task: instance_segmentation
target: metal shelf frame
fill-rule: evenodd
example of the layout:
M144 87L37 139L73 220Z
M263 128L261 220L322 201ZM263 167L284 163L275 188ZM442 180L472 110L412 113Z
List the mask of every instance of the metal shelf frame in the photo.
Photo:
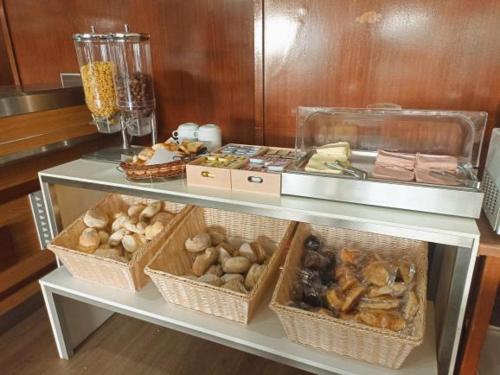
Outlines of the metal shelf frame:
M185 179L178 179L141 183L128 181L115 164L91 160L80 159L38 173L45 205L48 214L51 237L55 236L61 229L61 221L58 213L60 209L54 189L55 184L84 189L125 194L222 209L232 211L319 224L408 238L432 242L447 250L447 260L439 271L435 265L431 271L431 276L445 270L449 275L447 282L439 280L440 288L444 295L436 306L436 323L437 357L439 374L453 374L467 301L479 243L479 232L474 219L385 208L289 196L274 197L210 189L187 187ZM64 337L60 333L63 329L55 313L48 308L57 343ZM96 323L89 329L83 330L88 334L102 323L98 318ZM46 294L46 303L49 308L52 295ZM141 313L133 315L141 318ZM103 321L109 316L104 314ZM345 373L363 373L354 371Z

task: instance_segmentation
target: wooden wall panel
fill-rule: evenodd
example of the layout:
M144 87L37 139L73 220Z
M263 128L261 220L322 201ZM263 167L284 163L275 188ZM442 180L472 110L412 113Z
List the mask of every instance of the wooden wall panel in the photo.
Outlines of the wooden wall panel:
M265 144L292 146L295 134L295 108L300 105L313 106L339 106L362 107L375 103L396 103L405 108L427 108L485 110L489 112L490 128L498 118L500 104L500 2L496 0L454 0L450 1L432 0L371 0L361 1L329 0L265 0L264 14L265 98Z
M6 46L4 40L2 29L0 27L0 86L5 85L13 85L13 80L8 59Z
M92 24L101 32L122 31L124 23L128 23L133 31L150 32L156 93L161 130L164 136L176 128L179 123L190 121L201 123L216 123L222 126L225 141L254 142L254 83L253 36L254 2L246 0L147 0L74 0L70 1L50 0L4 0L21 79L24 86L59 85L59 72L77 72L76 57L71 37L73 33L87 31Z

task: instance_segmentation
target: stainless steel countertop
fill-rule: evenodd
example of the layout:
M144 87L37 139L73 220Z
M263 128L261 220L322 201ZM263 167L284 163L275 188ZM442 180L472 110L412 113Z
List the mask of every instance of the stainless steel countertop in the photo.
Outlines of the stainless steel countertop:
M83 90L81 87L60 88L36 91L24 91L15 87L8 86L0 87L0 118L10 116L23 114L54 109L85 104Z

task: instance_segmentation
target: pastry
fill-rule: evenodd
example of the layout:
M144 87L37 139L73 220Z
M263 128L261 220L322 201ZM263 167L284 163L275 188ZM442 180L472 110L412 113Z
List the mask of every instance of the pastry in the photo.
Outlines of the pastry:
M383 286L379 287L373 287L368 290L367 296L371 298L383 296L400 296L406 291L407 287L404 283L400 282L395 282L388 285Z
M210 247L205 250L202 254L196 257L193 263L192 270L195 275L199 276L203 275L210 266L217 260L218 254L218 249L214 248L215 247Z
M83 220L86 226L90 228L102 229L106 227L108 223L108 218L106 215L102 214L96 210L91 209L93 210L88 210L85 214L83 218Z
M121 242L123 246L126 251L132 253L138 250L140 246L142 246L145 241L145 238L143 242L143 240L139 234L135 233L134 234L130 234L124 235L121 241Z
M359 316L360 320L364 323L374 327L381 328L389 329L393 331L399 331L403 330L406 326L406 322L398 313L389 311L379 311L376 310L372 311L360 311Z
M162 206L163 205L161 201L155 201L150 203L143 209L139 215L139 220L149 219L153 217L161 210Z
M316 251L320 249L321 247L321 242L319 238L313 235L309 235L305 240L304 243L304 247L309 250L313 250Z
M222 284L222 280L216 275L210 274L207 274L200 276L196 281L209 284L215 286L221 286Z
M250 267L250 268L246 276L245 281L245 286L248 290L252 290L255 286L262 275L265 271L267 267L266 265L260 265L256 263Z
M225 232L224 234L224 229L220 227L209 227L211 228L207 228L207 231L210 236L212 242L212 246L216 246L225 241L226 237Z
M330 264L330 260L326 257L316 251L310 250L306 250L305 254L304 255L303 263L304 267L319 270L323 268L328 266Z
M254 263L258 260L257 256L252 248L250 244L245 242L239 248L239 256L242 256L248 259L250 262Z
M185 242L185 247L187 251L195 253L202 251L211 246L211 239L209 234L207 233L201 233L196 235L192 238L188 238Z
M206 274L212 274L216 275L220 277L223 276L223 272L222 267L220 264L212 264L205 273Z
M135 204L129 207L127 213L129 217L133 220L138 221L140 213L147 207L144 204L140 203L136 204Z
M160 222L161 222L165 225L175 216L171 213L162 211L163 212L159 212L151 218L150 223L151 224L153 224L159 221Z
M232 279L222 285L222 288L227 289L240 293L246 294L248 293L245 287L240 280L236 279Z
M95 228L91 228L84 229L79 238L79 247L83 252L91 253L95 251L99 247L100 243L100 238Z
M273 240L266 236L259 236L256 241L260 244L266 253L267 257L268 258L272 257L272 256L275 252L277 250L277 246L276 244Z
M241 257L233 257L226 260L225 261L222 265L223 269L225 273L243 273L247 272L250 268L251 267L251 263L247 258L243 257L239 256Z
M355 305L362 296L366 289L362 286L358 286L350 290L349 291L346 296L345 300L341 308L342 313L343 312L348 312L352 310L355 306Z
M163 223L160 221L158 221L153 224L148 225L145 229L144 234L146 238L146 239L151 240L154 238L163 231L164 227Z
M111 226L111 231L114 232L115 232L124 227L125 223L130 222L131 219L128 217L126 213L119 213L115 218Z
M235 250L238 250L240 247L245 241L240 237L234 236L229 236L225 242Z
M111 246L116 246L120 244L123 238L127 232L125 229L126 228L121 228L111 234L108 240L108 244Z
M418 298L415 292L414 291L410 291L407 296L407 300L404 308L403 315L404 313L404 318L408 320L413 319L414 315L415 316L418 311L419 307L419 303Z
M340 258L343 263L348 264L356 265L357 264L360 257L360 252L356 250L346 249L348 248L343 248L340 252Z
M399 308L401 301L397 298L386 297L384 298L372 298L374 299L365 298L360 301L358 305L358 309L362 310L363 309L389 310Z
M415 266L410 263L406 261L402 260L400 260L397 264L397 277L401 279L405 284L409 284L413 280L415 273Z
M129 232L140 234L144 234L145 232L145 225L143 222L133 223L133 222L129 220L124 223L123 228L127 230Z
M255 241L253 242L251 242L250 245L253 251L256 255L257 257L257 261L261 263L265 261L268 257L267 253L265 249L259 242Z
M364 267L362 271L364 278L370 283L377 286L383 286L387 285L390 279L390 274L388 270L390 268L390 264L385 261L379 261L377 262L373 262Z
M342 292L334 288L329 288L326 294L326 298L328 305L331 309L337 310L341 310L343 305L345 302L345 298Z
M221 279L223 283L226 283L231 280L235 279L241 281L243 284L244 280L244 276L240 274L228 273L221 275Z
M109 239L109 235L106 231L102 230L99 230L98 233L100 240L100 245L107 244Z
M223 246L219 245L218 247L219 251L218 262L222 265L224 264L226 260L231 258L231 255Z

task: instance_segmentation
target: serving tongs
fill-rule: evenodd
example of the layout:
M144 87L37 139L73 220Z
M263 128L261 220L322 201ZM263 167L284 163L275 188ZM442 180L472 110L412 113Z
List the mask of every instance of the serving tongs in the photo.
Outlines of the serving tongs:
M474 173L472 172L470 164L459 164L457 167L457 173L453 173L449 171L432 171L429 173L435 177L447 179L452 181L459 185L464 186L468 188L479 189L480 187L480 183L477 179Z
M325 166L331 169L341 171L341 172L349 175L361 180L366 180L368 176L367 172L363 170L350 166L347 165L339 161L334 161L332 162L325 162Z

